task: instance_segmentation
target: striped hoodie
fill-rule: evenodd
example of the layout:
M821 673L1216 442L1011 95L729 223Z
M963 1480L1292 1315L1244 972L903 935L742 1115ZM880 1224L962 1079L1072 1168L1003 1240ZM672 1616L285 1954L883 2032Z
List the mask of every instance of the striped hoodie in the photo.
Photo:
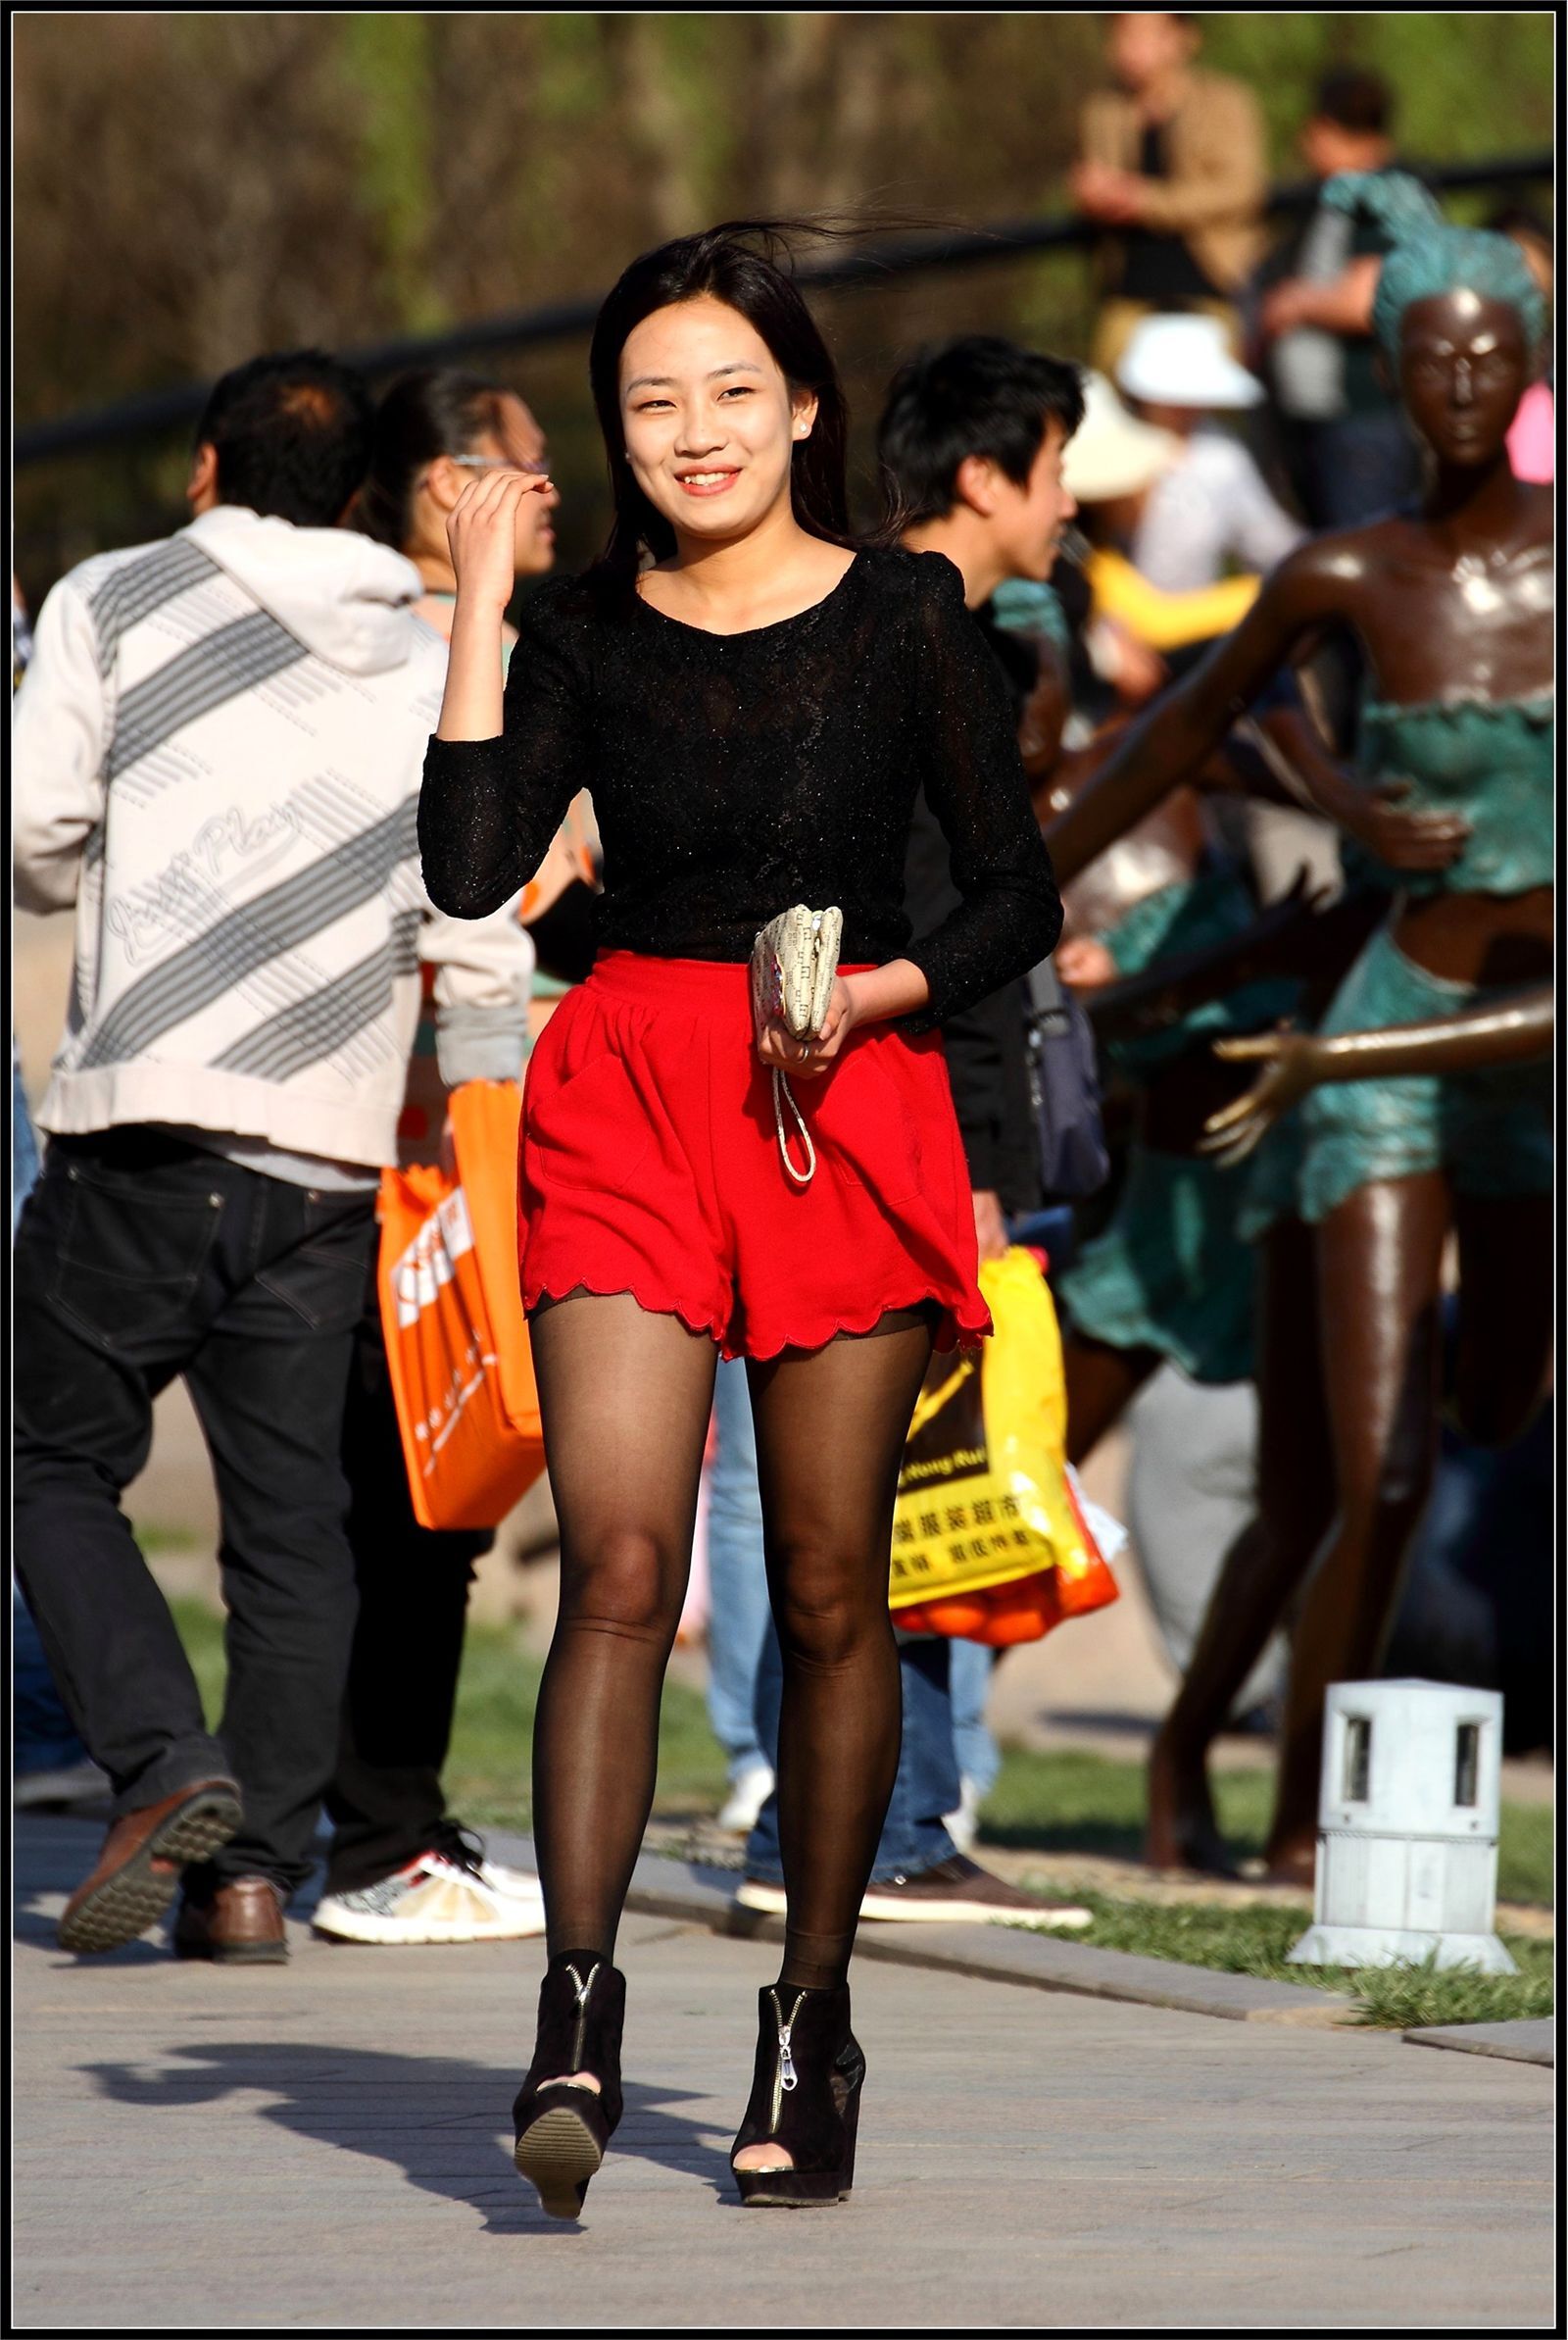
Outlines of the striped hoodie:
M374 1166L396 1161L396 1124L419 1008L420 961L433 965L442 1075L448 1080L517 1076L533 952L511 904L485 921L459 921L434 911L420 884L416 823L423 749L438 717L447 646L412 614L418 573L397 554L351 531L308 528L220 505L165 542L91 558L60 580L39 611L34 655L15 704L13 813L17 900L31 912L76 907L74 976L66 1025L38 1120L46 1130L74 1134L125 1123L172 1122L263 1141L280 1151Z

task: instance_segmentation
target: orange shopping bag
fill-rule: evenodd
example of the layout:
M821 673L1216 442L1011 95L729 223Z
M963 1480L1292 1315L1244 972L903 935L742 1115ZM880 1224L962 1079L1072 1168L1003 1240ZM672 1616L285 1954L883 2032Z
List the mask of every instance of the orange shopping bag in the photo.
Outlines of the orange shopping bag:
M515 1183L520 1092L514 1084L477 1082L455 1089L449 1101L455 1140L457 1178L433 1165L382 1171L378 1282L383 1328L415 1513L421 1525L432 1528L495 1527L544 1469L544 1449L517 1270Z

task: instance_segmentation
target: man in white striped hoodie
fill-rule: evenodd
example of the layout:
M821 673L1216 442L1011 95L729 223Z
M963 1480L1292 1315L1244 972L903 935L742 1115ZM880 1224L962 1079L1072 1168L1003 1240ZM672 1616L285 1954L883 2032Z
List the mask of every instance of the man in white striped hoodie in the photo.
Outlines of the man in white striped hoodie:
M331 1772L356 1604L339 1445L351 1348L374 1240L377 1173L394 1159L423 962L436 964L437 1046L446 1082L519 1075L533 950L512 905L480 923L443 918L422 893L415 829L421 760L441 700L446 646L413 615L418 573L390 549L336 526L368 463L371 406L362 378L319 352L258 359L218 382L198 430L189 525L165 542L87 560L45 600L14 724L14 847L18 900L28 910L76 909L75 968L67 1023L38 1119L51 1142L23 1216L15 1252L15 1526L17 1569L78 1732L116 1791L101 1862L67 1904L60 1940L73 1951L109 1949L141 1931L186 1885L176 1948L189 1955L274 1961L287 1954L281 1911L308 1872L318 1801ZM184 1377L213 1456L221 1511L229 1671L220 1741L212 1737L170 1613L118 1501L148 1456L154 1397L176 1373Z

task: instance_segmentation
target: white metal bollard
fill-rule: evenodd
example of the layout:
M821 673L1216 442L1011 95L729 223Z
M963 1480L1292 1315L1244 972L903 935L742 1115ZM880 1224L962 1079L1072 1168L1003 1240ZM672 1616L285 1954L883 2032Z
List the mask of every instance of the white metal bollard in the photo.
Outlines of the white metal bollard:
M1353 1966L1421 1963L1435 1952L1438 1968L1470 1966L1494 1974L1518 1971L1494 1930L1499 1805L1502 1700L1500 1693L1407 1679L1332 1685L1327 1692L1313 1924L1288 1955L1296 1963Z

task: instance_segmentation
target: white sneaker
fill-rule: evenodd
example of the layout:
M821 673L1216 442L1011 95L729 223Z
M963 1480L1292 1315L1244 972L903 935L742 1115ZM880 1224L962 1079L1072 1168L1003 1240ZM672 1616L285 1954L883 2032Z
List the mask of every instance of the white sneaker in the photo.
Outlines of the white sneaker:
M324 1897L311 1919L314 1930L334 1938L375 1944L448 1944L523 1938L545 1932L543 1902L537 1880L484 1862L471 1868L438 1854L421 1854L391 1876L366 1889Z
M960 1781L960 1803L956 1811L943 1817L943 1823L957 1852L964 1855L971 1854L978 1837L980 1798L978 1787L972 1778L965 1776Z
M542 1889L537 1875L514 1869L481 1857L478 1864L478 1874L491 1891L509 1901L519 1901L542 1910Z
M774 1786L774 1773L770 1767L764 1763L748 1767L733 1782L727 1799L716 1817L715 1825L720 1831L741 1836L749 1835Z

